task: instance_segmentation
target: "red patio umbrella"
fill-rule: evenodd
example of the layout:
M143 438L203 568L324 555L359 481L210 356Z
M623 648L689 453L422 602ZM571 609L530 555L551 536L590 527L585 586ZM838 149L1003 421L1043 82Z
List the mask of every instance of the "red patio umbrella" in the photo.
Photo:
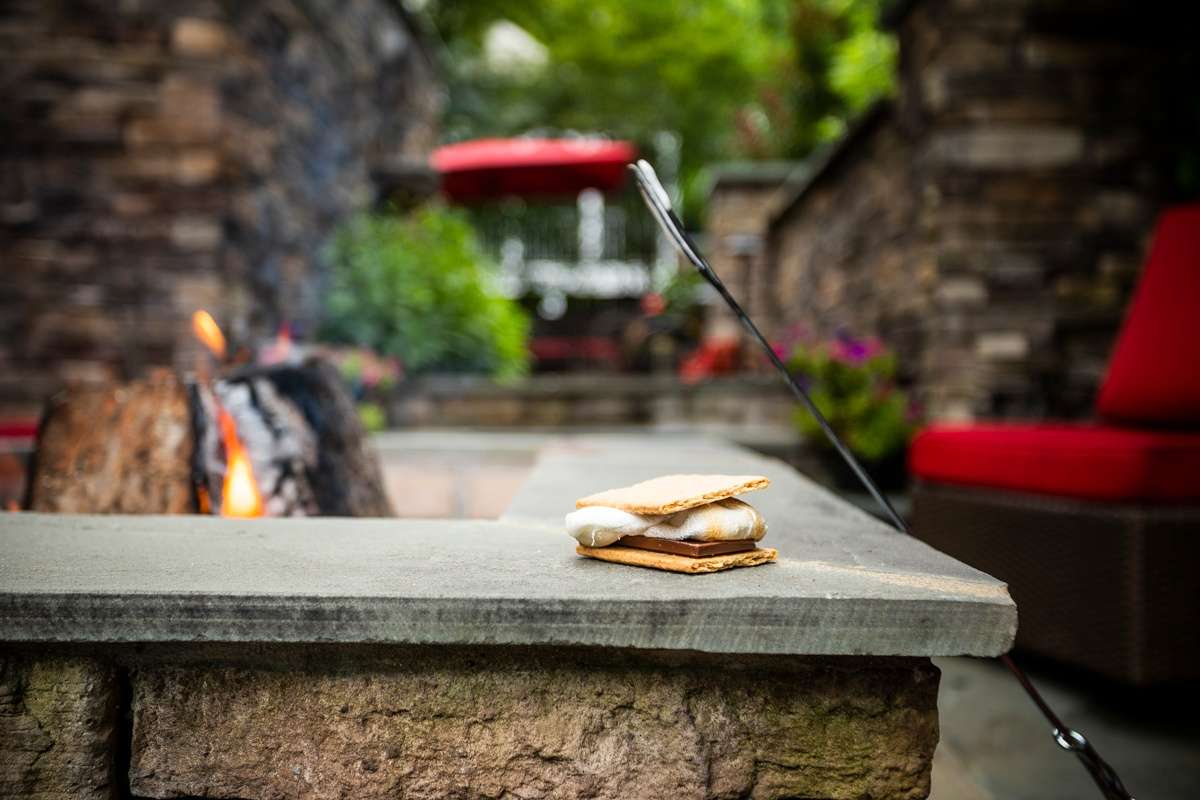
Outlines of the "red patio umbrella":
M630 142L593 139L518 139L480 139L443 146L433 152L431 162L441 177L443 194L455 202L470 203L507 196L526 197L573 196L586 187L611 192L624 184L627 165L636 158L636 150Z

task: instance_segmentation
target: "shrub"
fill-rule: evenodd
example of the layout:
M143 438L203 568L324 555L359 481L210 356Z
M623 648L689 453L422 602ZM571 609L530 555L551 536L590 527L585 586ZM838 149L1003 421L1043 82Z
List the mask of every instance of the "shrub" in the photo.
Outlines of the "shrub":
M855 339L844 335L827 342L811 342L802 340L782 354L789 368L802 381L814 403L855 454L867 462L879 462L903 452L916 426L907 396L895 386L896 357L875 338ZM797 407L794 418L796 425L807 439L822 447L826 445L825 436L806 409Z
M498 294L491 284L491 266L477 244L472 228L459 214L439 209L425 209L407 217L379 214L357 217L336 233L331 249L332 277L322 335L329 341L360 345L400 359L407 373L450 372L488 373L500 379L517 377L527 372L529 319L515 302Z

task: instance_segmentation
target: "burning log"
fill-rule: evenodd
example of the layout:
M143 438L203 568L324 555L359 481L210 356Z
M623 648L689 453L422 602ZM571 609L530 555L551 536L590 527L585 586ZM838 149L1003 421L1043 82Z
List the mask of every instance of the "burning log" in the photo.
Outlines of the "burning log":
M280 395L298 406L316 437L317 466L308 475L320 513L324 515L357 516L395 516L385 491L379 464L365 436L355 404L342 384L341 376L333 366L313 357L298 367L277 367L266 371L265 375Z
M336 369L320 359L310 358L299 364L246 369L214 382L211 390L197 383L193 393L199 450L196 458L201 485L215 508L229 514L227 492L240 487L233 485L233 471L224 468L230 448L229 422L222 423L222 411L231 420L246 451L268 516L393 516L376 459L363 432L355 406L345 390Z
M71 392L54 399L47 409L32 466L28 506L31 510L84 513L217 513L229 516L393 516L380 471L358 418L357 411L333 366L311 357L299 364L244 368L213 380L185 382L166 370L120 386ZM215 354L224 352L224 338L210 317L198 314L196 328Z

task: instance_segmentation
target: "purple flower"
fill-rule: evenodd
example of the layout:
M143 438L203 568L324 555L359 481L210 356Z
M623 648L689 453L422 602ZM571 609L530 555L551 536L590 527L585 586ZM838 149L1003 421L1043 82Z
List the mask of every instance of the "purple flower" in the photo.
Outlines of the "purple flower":
M877 337L867 337L858 339L843 333L839 333L837 338L829 344L830 358L853 366L857 366L878 355L883 351L883 344Z

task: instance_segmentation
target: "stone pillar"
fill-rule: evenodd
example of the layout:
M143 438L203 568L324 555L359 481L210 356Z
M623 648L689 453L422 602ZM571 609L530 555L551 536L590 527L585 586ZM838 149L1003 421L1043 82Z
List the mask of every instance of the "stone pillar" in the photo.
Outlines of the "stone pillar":
M767 226L781 200L785 199L790 186L802 170L800 162L745 162L715 165L712 169L713 181L708 200L705 230L709 237L707 256L714 269L739 302L756 319L771 313L774 306L767 257ZM723 305L714 308L716 315L740 333L740 326Z
M897 5L900 16L891 20L900 41L900 74L894 100L871 111L813 169L812 177L776 215L770 229L774 288L780 301L771 328L802 321L829 335L838 328L880 336L899 352L901 369L931 418L1088 416L1124 306L1138 273L1149 232L1164 194L1161 149L1153 123L1161 115L1163 71L1172 43L1132 1L1078 2L922 0Z
M35 413L45 396L63 384L136 377L149 365L193 365L187 318L198 306L210 309L234 336L268 335L283 321L312 327L319 309L321 252L329 232L343 217L376 201L374 174L409 158L421 158L432 143L438 95L430 60L399 5L376 0L231 5L187 0L165 4L9 4L0 13L0 80L7 89L0 119L0 317L0 412Z
M920 371L925 397L938 417L1088 415L1123 308L1135 281L1162 190L1151 126L1165 47L1129 34L1141 13L1130 3L979 3L960 0L917 3L897 27L903 50L899 114L921 132L913 150L920 174L922 215L931 224L931 269L936 276Z

